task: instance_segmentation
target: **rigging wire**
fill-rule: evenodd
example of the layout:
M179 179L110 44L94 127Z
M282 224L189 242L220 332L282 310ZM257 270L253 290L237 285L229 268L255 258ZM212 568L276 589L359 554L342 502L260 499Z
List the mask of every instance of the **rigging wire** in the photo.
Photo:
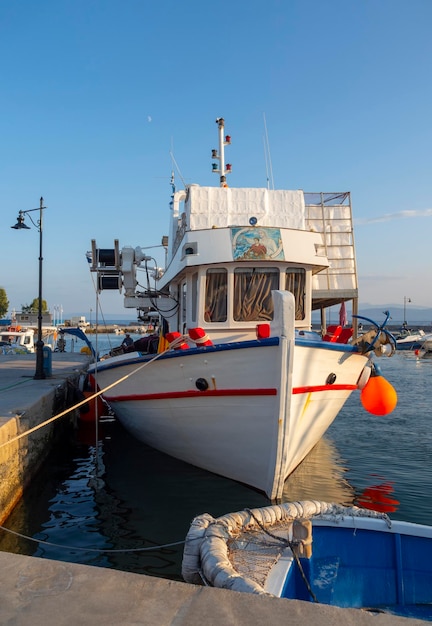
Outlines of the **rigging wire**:
M152 290L149 268L146 259L144 268L136 268L145 271L146 277L147 286L140 284L137 280L137 286L141 287L145 292L147 289L147 296L151 303L154 309L163 317L171 317L175 314L179 307L179 301L170 294L163 294L160 290L156 289L156 275L154 278L154 287ZM168 309L161 310L158 305L155 296L163 296L175 301L172 307ZM155 258L151 257L151 258L155 263L157 269L157 263ZM171 316L166 314L171 313Z
M179 175L184 187L186 188L187 185L185 179L184 179L177 163L174 157L173 151L171 149L170 151L170 155L173 163ZM174 179L173 174L171 178L172 182L173 187L174 185Z
M268 166L267 179L269 183L269 175L270 173L271 189L273 190L275 189L274 182L272 165L270 149L265 113L263 113L264 126L265 132L264 147L265 145L266 170Z

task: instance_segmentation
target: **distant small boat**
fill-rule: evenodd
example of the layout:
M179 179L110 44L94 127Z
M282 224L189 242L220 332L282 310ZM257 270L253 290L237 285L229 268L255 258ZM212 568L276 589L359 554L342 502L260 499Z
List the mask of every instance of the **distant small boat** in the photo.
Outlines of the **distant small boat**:
M29 326L25 327L14 325L0 331L0 353L6 354L35 353L38 330L36 327ZM55 342L57 334L57 328L49 326L42 326L42 339L45 345L53 350L55 346Z
M186 537L182 567L182 575L186 582L209 585L233 590L327 604L345 608L358 608L432 621L432 527L399 521L390 520L386 514L357 507L344 507L337 504L314 501L301 501L236 512L215 519L210 515L204 514L195 518Z
M5 330L0 333L0 353L5 354L18 354L33 353L35 352L34 343L34 334L33 330Z
M415 331L407 328L403 327L397 336L395 333L396 340L397 350L415 350L421 348L422 345L426 338L431 337L432 339L432 335L426 335L424 331L421 329Z

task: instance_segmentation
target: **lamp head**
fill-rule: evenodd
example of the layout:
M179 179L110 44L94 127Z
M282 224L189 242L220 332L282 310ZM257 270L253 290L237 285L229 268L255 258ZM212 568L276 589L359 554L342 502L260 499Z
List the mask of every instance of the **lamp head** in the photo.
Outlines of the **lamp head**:
M30 227L25 224L24 219L24 215L22 211L19 211L19 214L17 219L17 223L13 226L11 226L11 228L16 229L30 229Z

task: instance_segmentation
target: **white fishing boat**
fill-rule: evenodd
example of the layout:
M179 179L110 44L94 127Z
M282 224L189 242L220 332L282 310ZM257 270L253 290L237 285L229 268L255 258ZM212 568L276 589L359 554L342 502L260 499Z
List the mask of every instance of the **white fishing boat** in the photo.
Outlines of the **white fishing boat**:
M372 612L382 612L425 620L432 620L432 527L423 525L391 520L386 514L357 507L344 507L338 504L315 501L300 501L232 513L216 518L206 513L195 518L186 537L182 567L182 575L186 582L213 586L238 591L333 605L340 607L366 609Z
M34 334L33 330L5 330L0 333L0 353L5 354L35 353L34 340Z
M98 289L121 289L126 307L137 309L141 319L157 313L161 321L159 338L144 338L129 351L94 363L88 370L123 425L141 441L169 455L261 490L271 499L281 498L284 481L324 434L354 390L374 388L362 405L382 414L395 408L395 391L376 376L370 355L392 355L395 349L393 336L384 328L389 317L364 336L356 339L358 295L350 194L227 187L226 178L233 168L225 162L225 148L232 141L224 133L224 119L218 118L219 150L212 150L213 170L220 175L220 187L189 186L172 194L170 236L162 239L166 252L166 270L155 269L153 259L140 248L124 247L100 248L92 241L91 270L97 273ZM340 305L340 324L327 327L326 307ZM312 332L312 310L321 311L322 332ZM353 326L347 328L345 302L352 302ZM136 276L140 268L146 278Z
M37 337L37 329L30 326L26 327L16 326L10 326L0 332L0 350L3 354L22 353L35 353L35 349ZM42 327L42 338L44 345L54 350L57 333L57 327Z

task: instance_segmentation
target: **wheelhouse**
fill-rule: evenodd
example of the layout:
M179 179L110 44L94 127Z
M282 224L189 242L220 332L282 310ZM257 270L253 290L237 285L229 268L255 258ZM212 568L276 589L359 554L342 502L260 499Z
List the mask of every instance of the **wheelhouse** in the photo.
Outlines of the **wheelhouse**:
M312 271L303 267L294 267L288 264L275 264L259 265L244 262L240 264L226 264L189 268L170 284L171 301L179 303L169 320L170 329L185 333L188 328L199 326L210 332L213 341L223 340L227 332L238 331L238 339L256 338L256 324L272 321L274 313L272 290L287 290L294 294L296 306L295 324L297 329L309 329L311 313L310 296Z

